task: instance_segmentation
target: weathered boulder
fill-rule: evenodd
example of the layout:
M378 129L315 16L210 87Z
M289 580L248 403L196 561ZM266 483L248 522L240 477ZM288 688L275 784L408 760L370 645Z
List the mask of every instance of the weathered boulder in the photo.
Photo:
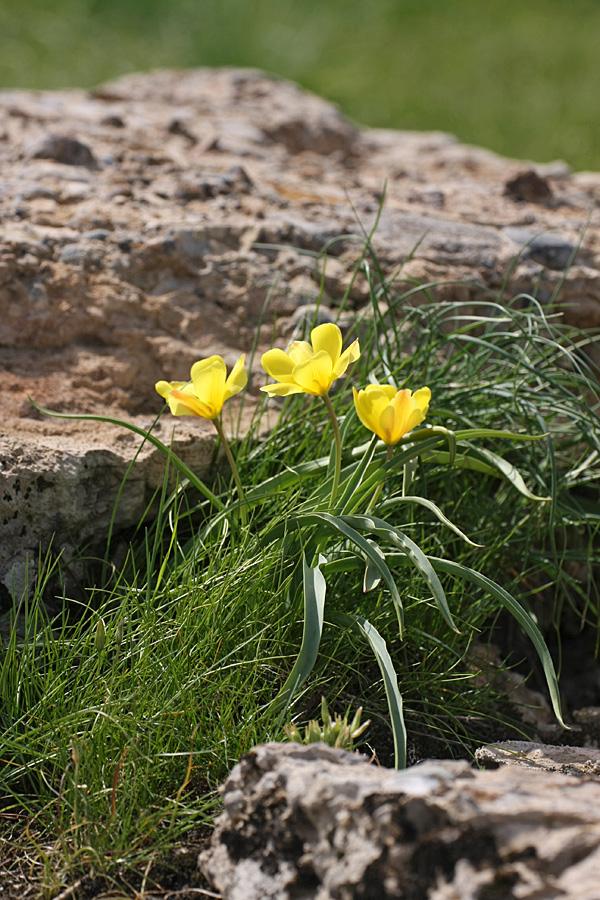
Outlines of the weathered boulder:
M198 859L202 871L226 900L432 900L480 900L495 898L597 900L599 893L600 855L600 784L598 780L506 766L493 771L473 771L466 762L428 762L402 772L370 766L367 759L317 744L305 746L268 744L255 748L235 767L222 788L224 811L217 821L210 848Z
M479 748L474 755L479 765L489 769L505 765L557 772L564 774L580 776L600 776L600 751L590 747L561 746L533 743L525 741L505 741Z
M403 266L398 283L434 282L433 296L471 302L497 295L511 273L504 295L535 289L543 303L559 290L566 320L584 327L600 325L600 230L591 211L600 194L600 174L571 175L564 163L535 167L461 144L449 135L358 129L330 104L288 83L248 69L197 70L132 75L92 91L0 92L0 347L3 489L0 493L0 584L10 588L15 570L52 539L69 549L89 532L80 523L94 520L93 536L102 544L108 507L133 452L115 427L42 419L26 398L61 411L113 414L147 424L161 406L152 386L158 378L184 379L196 358L220 352L230 364L259 335L258 354L271 343L273 316L286 335L300 306L314 302L320 292L314 257L328 241L347 235L331 245L325 279L325 305L334 308L344 294L364 231L374 224L385 183L386 201L374 245L386 273ZM208 465L213 434L207 423L177 422L177 433L185 443L198 434L205 450L191 454L203 472ZM122 524L140 515L156 482L140 468ZM95 501L87 472L95 451L107 478ZM366 303L367 285L358 278L349 297L355 309Z

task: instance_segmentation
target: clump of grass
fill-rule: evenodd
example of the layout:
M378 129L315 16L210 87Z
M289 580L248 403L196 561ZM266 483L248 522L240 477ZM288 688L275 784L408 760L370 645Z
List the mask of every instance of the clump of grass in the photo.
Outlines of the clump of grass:
M348 626L353 616L384 636L403 699L407 727L452 754L472 745L471 721L506 719L506 698L475 676L467 652L473 637L487 638L504 610L496 595L441 568L439 575L460 634L440 612L423 581L400 552L385 553L394 572L405 623L403 641L385 583L364 594L365 569L340 541L332 558L311 568L299 552L281 553L282 541L298 549L294 511L311 508L319 480L328 469L331 440L320 406L306 398L284 400L277 426L264 439L248 438L238 443L238 465L250 507L249 528L236 525L234 493L226 477L199 495L192 488L163 491L158 519L141 525L126 562L110 579L89 586L85 603L64 595L61 615L51 620L45 612L43 574L30 597L16 598L14 613L24 625L0 648L1 740L0 769L6 811L26 816L29 831L13 839L28 847L49 897L80 872L112 872L142 865L196 824L209 822L217 807L215 787L244 751L265 740L281 738L291 715L313 717L318 693L363 707L373 722L368 742L384 761L389 758L388 683L367 644ZM407 535L427 556L481 572L517 598L545 634L568 614L600 634L599 599L591 584L598 567L600 411L597 373L585 352L592 337L573 331L534 301L464 307L457 303L413 305L380 275L371 279L371 307L359 321L363 353L352 375L356 383L385 378L412 389L426 383L432 389L431 423L456 431L489 431L483 450L472 437L464 440L463 467L448 467L448 448L436 444L410 466L411 491L428 503L410 504L406 500L406 467L389 467L378 501L389 525ZM328 579L321 639L310 675L284 693L303 637L302 580L317 585L317 569ZM363 444L367 433L353 416L347 390L331 395L349 449ZM436 515L432 503L481 546L470 544ZM517 471L529 491L550 501L538 504L514 487ZM499 431L544 436L535 442L503 439ZM506 459L505 478L487 464L491 453ZM350 473L356 457L346 452L342 463ZM230 509L215 512L213 498Z

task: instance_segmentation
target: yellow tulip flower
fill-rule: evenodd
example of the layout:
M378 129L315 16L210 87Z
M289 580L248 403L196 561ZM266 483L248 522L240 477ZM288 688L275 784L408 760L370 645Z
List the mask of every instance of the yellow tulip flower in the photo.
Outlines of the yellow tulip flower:
M260 388L271 396L285 396L297 393L305 393L316 396L325 397L334 381L344 373L350 364L356 361L360 355L358 338L342 353L342 336L338 325L327 323L314 328L311 333L311 342L299 341L293 342L286 353L280 349L269 350L262 356L261 363L266 372L278 382Z
M400 439L423 421L427 413L431 396L430 388L425 387L412 393L409 389L397 390L391 385L372 384L357 392L354 388L354 401L357 414L363 425L373 432L390 447L396 444Z
M225 363L222 357L215 355L194 363L191 369L191 382L174 382L160 381L156 383L155 389L167 402L172 414L177 416L192 415L215 421L220 414L224 403L231 397L243 389L247 383L247 374L244 366L245 356L243 355L238 359L228 377Z

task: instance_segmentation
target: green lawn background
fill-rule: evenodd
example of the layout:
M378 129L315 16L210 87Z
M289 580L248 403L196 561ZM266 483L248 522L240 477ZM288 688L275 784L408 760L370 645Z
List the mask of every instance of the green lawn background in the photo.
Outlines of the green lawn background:
M337 103L348 116L366 125L413 129L439 129L510 156L542 162L562 158L576 169L599 169L600 118L598 114L600 81L600 3L593 0L347 0L120 0L0 0L0 87L51 88L94 85L124 73L154 68L230 65L254 66L294 80Z

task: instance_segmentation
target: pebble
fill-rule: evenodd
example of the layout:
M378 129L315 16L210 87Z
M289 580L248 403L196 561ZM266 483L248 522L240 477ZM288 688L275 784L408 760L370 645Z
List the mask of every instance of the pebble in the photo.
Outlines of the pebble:
M33 146L30 151L30 157L34 159L50 159L65 165L81 166L92 169L98 169L99 165L91 149L85 144L80 141L68 136L51 134L45 136L42 140Z

